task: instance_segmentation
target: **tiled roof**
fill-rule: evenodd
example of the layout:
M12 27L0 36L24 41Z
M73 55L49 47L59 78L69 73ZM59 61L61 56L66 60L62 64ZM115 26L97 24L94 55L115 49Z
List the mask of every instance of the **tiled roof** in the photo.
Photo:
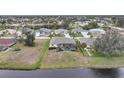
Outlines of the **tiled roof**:
M16 40L12 39L0 39L0 46L8 47L16 43Z

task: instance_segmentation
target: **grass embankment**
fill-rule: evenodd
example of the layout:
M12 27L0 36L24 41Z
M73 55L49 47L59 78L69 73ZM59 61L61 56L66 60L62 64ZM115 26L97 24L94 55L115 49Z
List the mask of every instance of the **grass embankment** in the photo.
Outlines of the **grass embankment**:
M40 62L42 61L40 61L44 56L45 51L46 49L46 45L47 45L49 41L47 40L38 40L34 43L36 43L36 46L34 47L29 47L22 45L19 44L18 46L19 46L21 50L19 51L13 51L11 50L7 52L1 52L0 55L0 60L1 58L0 63L0 69L18 69L25 70L38 69L40 66Z
M50 51L48 54L48 55L46 59L42 64L41 68L47 69L49 68L53 69L58 68L97 68L101 69L106 68L113 68L124 67L124 56L118 57L113 57L109 58L105 57L94 57L82 56L82 54L78 52L54 52Z
M86 67L93 68L115 68L124 67L124 56L119 56L121 57L88 57L89 62L88 63L86 66Z
M48 40L44 45L42 50L41 48L41 53L37 62L36 67L37 69L41 68L42 64L44 61L47 55L49 47L49 44L50 40Z

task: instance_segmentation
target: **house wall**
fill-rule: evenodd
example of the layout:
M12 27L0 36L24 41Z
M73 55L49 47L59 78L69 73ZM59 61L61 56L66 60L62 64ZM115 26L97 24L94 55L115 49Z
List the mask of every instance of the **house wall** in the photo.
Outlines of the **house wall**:
M71 51L76 50L76 46L73 44L58 44L58 47L62 49L63 50L67 51Z

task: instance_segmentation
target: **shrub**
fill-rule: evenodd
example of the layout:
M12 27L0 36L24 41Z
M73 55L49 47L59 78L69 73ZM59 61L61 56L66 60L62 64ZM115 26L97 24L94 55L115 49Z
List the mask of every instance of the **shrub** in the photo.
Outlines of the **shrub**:
M90 30L88 29L98 28L100 26L95 22L90 22L89 24L84 26L83 29Z

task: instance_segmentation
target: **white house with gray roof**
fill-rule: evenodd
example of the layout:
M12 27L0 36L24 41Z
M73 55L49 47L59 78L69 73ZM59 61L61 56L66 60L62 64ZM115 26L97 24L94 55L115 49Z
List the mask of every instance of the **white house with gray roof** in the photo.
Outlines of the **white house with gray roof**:
M54 30L54 33L57 34L64 34L68 32L68 30L64 29L58 29Z
M99 32L97 33L105 34L105 30L98 28L94 28L96 29L89 29L89 32L95 33Z
M84 32L85 31L81 28L75 28L70 31L76 33L80 32Z
M76 50L76 43L74 39L63 37L52 37L52 38L49 45L50 49L52 47L59 48L64 51L72 51Z
M52 32L52 30L47 28L42 28L40 29L35 31L35 36L37 37L39 37L44 36L42 37L49 36Z
M101 37L102 34L105 34L105 30L104 30L100 28L95 28L97 29L89 29L89 32L91 32L93 36L93 38Z

